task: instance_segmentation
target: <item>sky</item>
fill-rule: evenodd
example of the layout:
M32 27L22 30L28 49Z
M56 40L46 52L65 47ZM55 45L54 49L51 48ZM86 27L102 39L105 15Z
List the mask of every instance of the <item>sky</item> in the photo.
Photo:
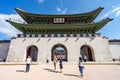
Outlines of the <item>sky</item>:
M94 21L95 22L99 21L108 17L111 18L113 18L113 21L110 22L97 32L97 33L101 33L102 36L105 36L109 38L107 39L120 39L120 0L0 0L0 40L9 40L13 37L16 37L17 34L22 34L22 32L21 32L5 21L6 20L11 18L14 21L20 22L24 22L24 21L17 13L14 9L17 8L19 8L23 10L31 13L42 14L74 14L90 12L90 11L94 10L99 7L104 7L104 8L100 14L98 15Z

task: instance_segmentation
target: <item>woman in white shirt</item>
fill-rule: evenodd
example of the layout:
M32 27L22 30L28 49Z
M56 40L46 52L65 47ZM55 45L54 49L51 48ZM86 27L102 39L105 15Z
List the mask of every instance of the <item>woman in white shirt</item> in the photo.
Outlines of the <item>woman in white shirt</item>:
M26 72L29 72L30 68L31 59L29 55L28 58L26 60Z
M81 76L83 77L83 73L84 65L81 57L79 57L78 65Z

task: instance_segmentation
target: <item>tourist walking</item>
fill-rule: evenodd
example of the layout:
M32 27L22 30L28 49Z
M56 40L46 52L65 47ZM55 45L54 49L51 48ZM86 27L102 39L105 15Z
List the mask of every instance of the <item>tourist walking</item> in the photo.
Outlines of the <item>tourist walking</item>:
M46 63L49 63L49 56L47 54L46 59Z
M87 60L87 56L85 55L83 57L85 63Z
M58 60L58 57L56 53L54 56L53 65L54 63L54 70L56 70L56 64Z
M26 60L26 72L29 72L30 68L31 59L29 55L28 58Z
M84 65L81 57L79 57L78 65L80 74L83 78L83 73Z
M59 61L60 73L62 73L63 66L62 61L62 56L61 58L60 56Z

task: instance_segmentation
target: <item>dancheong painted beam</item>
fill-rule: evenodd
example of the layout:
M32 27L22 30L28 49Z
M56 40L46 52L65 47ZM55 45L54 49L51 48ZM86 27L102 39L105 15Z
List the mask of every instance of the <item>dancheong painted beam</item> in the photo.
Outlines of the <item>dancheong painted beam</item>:
M41 34L45 33L54 34L58 34L71 33L69 34L74 33L78 33L76 34L85 33L94 33L100 29L110 21L113 19L107 18L105 19L95 23L80 24L24 24L18 23L8 20L6 21L8 22L19 30L26 34L38 34L43 33Z

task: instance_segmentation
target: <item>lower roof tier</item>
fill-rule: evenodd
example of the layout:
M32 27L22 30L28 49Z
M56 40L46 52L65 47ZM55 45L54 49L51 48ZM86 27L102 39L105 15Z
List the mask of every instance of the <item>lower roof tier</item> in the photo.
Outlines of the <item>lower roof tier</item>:
M68 34L73 33L78 33L76 34L85 33L94 33L96 32L104 26L110 21L113 19L107 18L105 19L95 23L80 24L25 24L17 23L9 20L5 20L8 22L16 28L25 34L47 34L45 33L50 34L61 34L70 33Z

